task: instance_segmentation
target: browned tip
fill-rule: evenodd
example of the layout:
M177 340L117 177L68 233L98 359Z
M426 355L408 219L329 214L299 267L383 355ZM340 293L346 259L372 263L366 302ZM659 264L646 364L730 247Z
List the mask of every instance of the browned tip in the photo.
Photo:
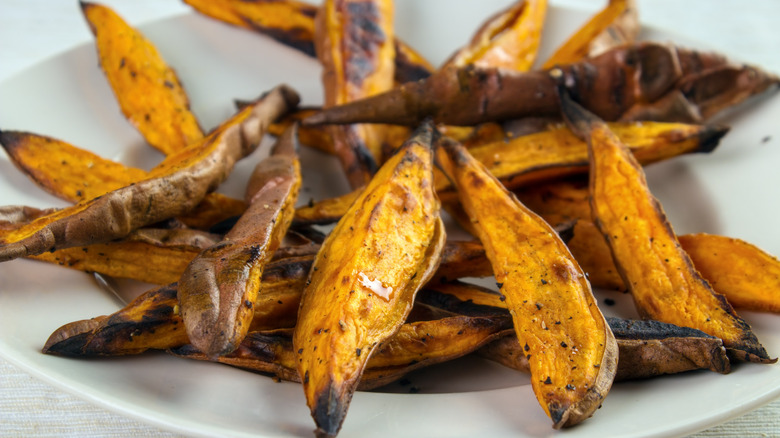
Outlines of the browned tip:
M23 134L17 131L6 131L0 130L0 145L10 154L8 155L13 155L13 151L18 148L21 143L22 138Z
M57 355L74 357L83 356L83 350L88 341L89 335L102 324L106 317L104 316L86 320L82 320L69 323L62 326L54 331L47 340L42 349L42 353Z
M706 125L699 134L699 146L696 152L708 153L713 151L719 144L721 139L729 132L730 128L722 125Z
M311 413L317 427L314 434L318 437L335 437L338 433L342 425L345 418L351 397L351 391L343 391L343 387L332 382L321 392L312 408Z

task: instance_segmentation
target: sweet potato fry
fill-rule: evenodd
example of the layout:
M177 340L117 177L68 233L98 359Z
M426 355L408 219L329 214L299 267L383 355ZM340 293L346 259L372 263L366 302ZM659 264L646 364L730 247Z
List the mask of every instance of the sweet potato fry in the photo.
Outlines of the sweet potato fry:
M451 316L436 320L405 323L399 330L371 355L358 384L358 390L371 390L388 384L399 379L411 371L466 355L502 336L509 330L506 318L471 317L467 316ZM257 372L269 373L282 380L301 382L296 367L296 355L293 348L290 329L264 332L251 332L235 353L217 358L218 362ZM207 361L206 356L189 346L184 346L173 351L177 356Z
M513 316L516 334L529 357L534 393L545 412L552 419L554 428L574 425L591 416L610 389L617 365L617 344L597 305L587 279L567 248L550 226L520 203L461 145L445 138L440 143L439 163L457 188L461 203L471 219L493 268L495 278Z
M559 125L542 132L470 148L470 153L507 187L513 189L535 182L588 171L587 145L564 126ZM685 153L708 153L716 147L727 129L722 127L679 124L649 123L634 124L612 123L610 127L629 146L641 164L648 164ZM340 197L324 200L296 210L296 222L302 224L312 224L335 222L353 201L359 192L355 191ZM435 177L437 192L444 203L456 198L449 180L437 171Z
M729 373L730 363L721 340L694 329L686 328L656 321L638 321L607 317L607 321L616 339L619 351L619 358L615 380L637 379L682 372L697 369L707 369L720 373ZM494 317L508 314L506 301L501 299L499 294L471 284L459 282L429 284L418 295L418 302L423 302L456 314ZM529 361L525 350L518 341L517 336L506 336L484 347L479 351L480 355L521 371L529 372Z
M316 53L323 67L322 79L324 87L324 107L342 104L389 90L393 87L394 47L392 43L394 6L387 0L325 0L315 19ZM376 125L345 125L329 127L335 154L339 159L346 176L353 189L364 186L369 180L382 160L385 132L388 128Z
M545 62L542 68L547 69L560 65L569 64L580 61L585 58L595 56L605 51L624 44L632 43L637 39L640 28L638 13L635 0L609 0L605 8L595 15L563 43Z
M14 164L18 168L46 191L62 199L75 203L92 199L146 178L148 174L144 170L130 167L102 157L61 140L28 132L14 131L0 131L0 143L6 151ZM198 229L205 229L223 220L242 213L246 207L243 201L237 200L218 193L209 193L198 206L177 218L186 225Z
M619 359L615 381L641 379L702 369L724 374L730 371L730 363L721 340L697 330L656 321L632 321L609 317L607 320L616 338L619 350ZM507 336L493 342L479 350L480 355L509 367L525 372L529 372L529 365L522 347L516 338Z
M139 354L148 350L176 348L189 343L189 339L183 326L177 299L177 284L173 283L150 290L139 296L122 309L110 315L69 323L54 331L43 348L43 353L75 357L116 356ZM313 257L296 258L292 257L272 262L267 265L262 277L263 289L253 306L254 314L250 330L268 330L280 328L291 328L295 324L300 297Z
M195 117L189 110L189 100L174 70L166 64L154 45L138 31L130 26L110 8L96 3L81 2L82 11L96 40L100 64L114 92L122 112L151 145L167 155L200 141L204 135Z
M148 173L144 170L131 167L103 158L89 151L79 148L61 140L28 132L12 131L1 131L0 142L14 164L18 168L46 191L65 200L76 203L97 197L145 178Z
M520 73L501 69L467 66L462 68L449 68L440 70L426 80L405 84L385 93L346 104L325 109L304 121L309 124L334 123L392 123L412 125L427 117L432 117L439 123L455 125L472 125L492 121L501 121L529 117L558 117L560 109L555 96L555 83L544 70ZM656 109L659 117L666 115L655 103L675 93L681 96L693 112L697 110L697 100L687 100L679 87L703 71L728 64L727 60L719 55L652 43L644 42L613 49L593 58L565 66L561 71L570 92L577 96L584 106L606 120L614 121L648 107ZM751 80L743 84L734 79L720 83L726 88L714 89L707 102L722 94L726 105L733 106L739 104L747 97L764 92L778 83L778 78L753 67L741 66L734 69Z
M292 0L183 0L189 5L202 14L235 26L246 28L268 36L281 43L296 49L315 58L314 37L314 18L317 12L317 6L304 2ZM428 61L412 48L398 38L394 38L393 42L395 47L395 82L404 83L422 79L430 75L434 68Z
M242 111L214 131L201 142L194 144L167 158L150 172L147 178L104 195L52 213L4 235L0 242L0 261L37 254L54 249L101 243L125 236L135 229L187 212L194 207L227 176L236 161L253 151L260 140L268 124L297 104L298 96L290 87L280 86L265 95L257 104Z
M249 206L232 229L224 236L223 240L200 253L190 263L179 280L178 295L182 317L191 343L210 358L226 354L236 349L248 331L254 314L252 308L258 294L264 267L280 244L290 225L301 182L300 167L297 155L297 142L294 126L281 136L268 157L258 163L249 181L246 191L246 201Z
M736 314L726 298L714 291L695 269L690 258L681 247L658 201L650 193L641 167L616 136L610 132L605 123L573 101L566 92L561 92L561 106L565 117L575 131L588 141L591 164L589 187L593 219L610 247L616 265L634 299L638 311L643 317L697 329L722 339L731 356L741 360L760 362L773 362L746 322Z
M547 9L547 0L519 0L513 4L488 19L476 32L469 43L454 54L443 64L442 69L450 66L461 67L471 64L481 67L504 68L519 71L526 71L530 70L536 59Z
M740 239L701 233L678 236L679 241L685 251L690 257L695 267L708 282L712 285L713 289L725 295L731 305L737 308L750 310L780 313L780 260L755 246Z
M444 226L439 216L439 204L433 190L432 177L433 163L432 124L426 123L385 163L324 242L314 262L307 287L304 291L293 342L297 353L298 370L303 379L304 392L319 434L329 436L338 432L366 362L375 348L398 330L409 312L416 292L433 274L438 265L445 238Z
M177 281L188 264L203 249L219 241L219 237L202 232L186 229L165 230L144 228L136 231L120 241L111 242L80 247L67 248L51 252L46 252L30 257L36 260L49 262L73 269L89 272L96 272L118 278L127 278L154 284L168 284Z

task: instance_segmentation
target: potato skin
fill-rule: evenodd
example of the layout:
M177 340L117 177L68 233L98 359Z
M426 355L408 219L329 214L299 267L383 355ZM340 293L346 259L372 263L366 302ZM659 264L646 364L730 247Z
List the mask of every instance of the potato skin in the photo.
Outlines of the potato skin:
M257 163L246 188L247 209L221 241L199 253L188 265L179 280L178 297L185 326L191 343L210 358L226 354L237 348L248 332L254 314L253 307L260 289L263 269L281 243L292 221L301 180L294 126L279 139L268 157Z
M228 176L236 161L251 153L258 144L268 124L297 105L299 98L294 90L286 86L279 86L268 93L253 106L246 108L214 131L201 142L192 145L170 156L149 172L146 178L133 184L39 218L0 237L0 261L38 254L49 250L105 242L126 236L135 229L183 214L193 208Z

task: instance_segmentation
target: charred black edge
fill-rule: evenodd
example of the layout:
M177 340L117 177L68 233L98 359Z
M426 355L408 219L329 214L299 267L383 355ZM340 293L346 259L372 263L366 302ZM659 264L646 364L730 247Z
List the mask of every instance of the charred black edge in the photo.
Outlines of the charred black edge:
M311 412L313 418L317 427L315 434L318 438L325 437L336 437L346 416L347 410L351 400L352 391L347 391L344 386L338 386L331 382L325 390L320 393Z
M716 338L697 329L651 320L631 320L614 317L606 317L608 323L614 334L617 339L625 339L646 340L661 339L677 337L697 337L715 339Z
M699 142L699 146L696 151L703 153L709 153L716 149L722 139L730 130L730 128L726 126L712 125L706 125L698 135Z
M476 304L471 301L464 301L452 295L423 287L416 295L416 301L454 313L469 316L485 316L489 317L502 316L509 316L508 310L491 306Z
M428 78L432 73L427 67L411 61L405 54L403 50L399 49L400 44L397 38L395 41L396 50L395 67L395 80L400 83L412 82Z
M25 134L18 131L6 131L0 129L0 144L7 152L10 157L13 158L13 151L18 147L20 143L20 138ZM17 160L13 160L14 162Z
M288 231L302 237L307 240L314 243L321 244L323 243L327 235L321 231L317 229L312 227L313 224L308 224L296 223L295 221ZM334 222L338 220L339 219L335 219Z
M64 339L51 344L48 341L41 351L45 354L48 354L67 357L84 357L83 349L87 342L92 332L84 332Z
M240 215L236 215L223 220L211 226L208 230L208 232L216 234L223 235L230 231L233 228L240 217Z

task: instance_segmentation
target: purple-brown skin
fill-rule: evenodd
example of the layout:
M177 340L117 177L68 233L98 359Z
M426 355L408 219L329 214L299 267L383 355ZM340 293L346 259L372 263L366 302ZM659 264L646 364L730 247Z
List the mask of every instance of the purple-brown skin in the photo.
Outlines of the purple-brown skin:
M586 61L560 67L566 88L578 102L603 119L610 121L625 119L624 114L640 114L642 108L654 108L655 119L669 120L666 109L652 106L678 92L703 120L723 109L737 104L778 84L778 78L754 67L728 65L728 60L717 54L693 51L672 46L645 42L616 48ZM426 117L433 117L436 122L454 125L474 125L485 122L510 120L528 117L559 117L560 110L555 89L556 85L546 70L521 73L505 70L468 66L440 70L427 79L403 85L385 93L324 110L304 120L304 124L387 123L414 125ZM721 72L711 76L721 68L731 73Z
M148 178L77 205L60 210L45 226L31 230L18 239L1 239L0 244L0 262L62 248L101 243L124 237L135 229L181 215L192 209L210 192L214 190L229 174L235 162L252 152L260 142L268 125L296 106L299 100L297 93L287 86L280 86L267 93L251 110L251 114L238 124L234 121L224 129L219 128L205 138L203 143L194 145L166 159L151 172Z
M254 312L253 307L259 291L263 269L289 228L301 181L300 170L296 150L295 128L286 131L276 144L269 157L258 163L250 179L246 192L247 209L234 226L219 243L203 251L190 262L179 282L178 297L182 316L191 344L211 358L226 354L237 348L249 329Z

